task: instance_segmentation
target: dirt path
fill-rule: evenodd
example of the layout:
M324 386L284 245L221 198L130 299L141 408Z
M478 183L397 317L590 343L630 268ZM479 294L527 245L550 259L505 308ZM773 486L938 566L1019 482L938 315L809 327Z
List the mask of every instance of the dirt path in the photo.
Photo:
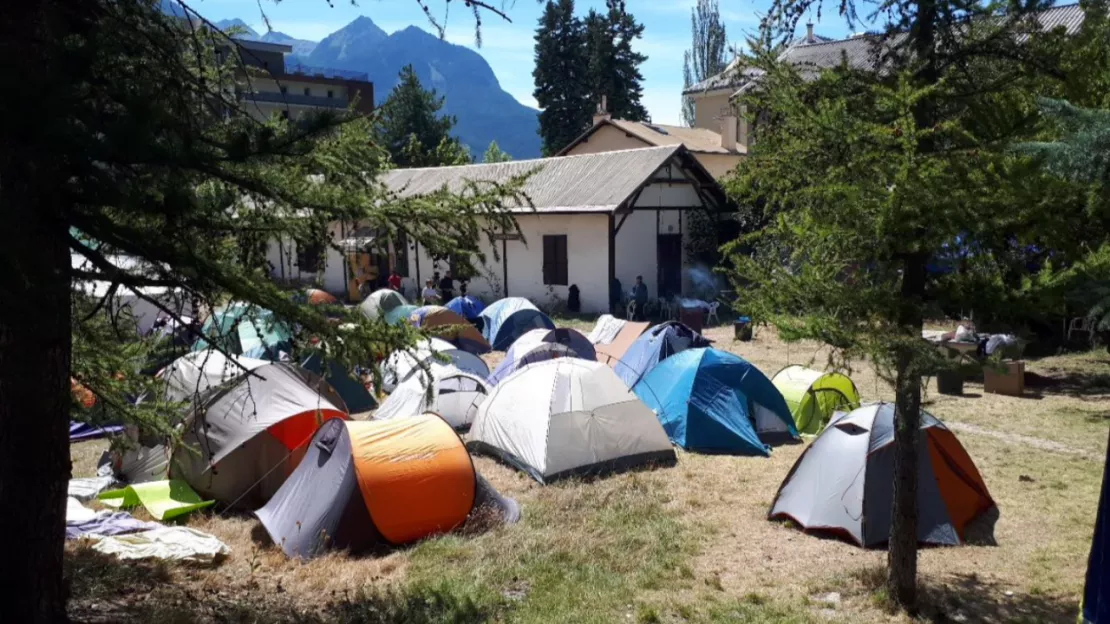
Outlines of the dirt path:
M976 425L960 422L946 421L944 425L953 431L961 433L968 433L990 437L1012 445L1022 445L1045 451L1077 456L1093 461L1102 462L1106 458L1101 454L1068 446L1058 442L1046 439L984 428Z

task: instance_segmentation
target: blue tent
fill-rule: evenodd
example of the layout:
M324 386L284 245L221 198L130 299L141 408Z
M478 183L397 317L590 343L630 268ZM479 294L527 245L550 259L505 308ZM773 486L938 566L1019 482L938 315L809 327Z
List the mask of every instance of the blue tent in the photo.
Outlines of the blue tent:
M377 408L377 403L365 385L355 378L335 361L328 361L328 369L326 375L323 370L322 359L320 353L314 353L302 360L301 365L305 369L322 376L342 398L350 414L355 414L372 410Z
M620 359L612 364L618 376L631 388L660 362L687 349L709 347L711 342L686 325L676 322L665 322L650 329L635 340Z
M1110 446L1108 451L1095 527L1095 531L1089 556L1082 612L1083 622L1090 624L1110 624L1110 511L1106 508L1110 501Z
M483 334L494 350L504 351L523 334L532 329L554 329L555 325L551 319L537 308L527 299L516 297L509 297L495 302L483 310L480 315L483 321Z
M736 355L715 349L698 348L686 350L661 362L646 374L633 388L636 395L653 409L672 441L687 450L711 452L770 455L769 441L796 439L798 435L785 400L769 379L753 365Z
M471 322L479 317L486 306L479 299L469 295L456 297L445 304L445 307L453 311Z

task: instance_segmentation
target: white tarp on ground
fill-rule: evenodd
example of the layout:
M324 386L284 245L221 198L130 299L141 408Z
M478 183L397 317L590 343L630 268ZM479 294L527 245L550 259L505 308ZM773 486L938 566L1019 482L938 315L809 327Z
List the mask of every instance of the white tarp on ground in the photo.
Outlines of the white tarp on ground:
M68 496L76 499L79 501L87 501L93 499L101 492L111 488L115 482L114 476L109 475L103 476L70 479L68 486Z
M224 543L212 535L186 527L165 527L133 534L103 538L93 545L93 549L104 554L111 554L122 560L156 559L211 564L221 557L229 554L230 550Z
M605 314L599 317L594 328L587 337L590 342L595 345L612 343L623 328L626 322L625 320L619 319L609 314Z
M501 456L542 482L577 473L625 468L653 461L674 461L670 440L652 411L603 363L572 358L561 358L528 366L511 375L499 384L478 410L471 431L472 447Z

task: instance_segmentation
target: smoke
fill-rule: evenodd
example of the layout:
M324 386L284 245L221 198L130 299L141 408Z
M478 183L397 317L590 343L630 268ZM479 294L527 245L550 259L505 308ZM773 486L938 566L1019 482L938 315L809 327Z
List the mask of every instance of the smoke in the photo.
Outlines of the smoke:
M692 290L692 294L700 298L708 301L712 301L716 300L719 294L724 287L724 281L704 264L698 264L691 267L686 270L687 274Z

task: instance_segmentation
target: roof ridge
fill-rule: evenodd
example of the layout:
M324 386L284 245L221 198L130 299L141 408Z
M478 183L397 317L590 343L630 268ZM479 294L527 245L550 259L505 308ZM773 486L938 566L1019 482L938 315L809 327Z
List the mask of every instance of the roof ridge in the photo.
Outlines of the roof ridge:
M461 165L456 165L433 167L417 167L388 169L385 173L390 173L400 171L410 172L425 171L437 171L447 169L456 169L490 167L509 165L518 165L532 162L542 164L547 161L554 162L562 161L571 158L599 157L608 154L634 151L663 150L674 150L683 146L680 144L653 146L634 148L561 156L542 156L537 158L490 163L469 163Z

